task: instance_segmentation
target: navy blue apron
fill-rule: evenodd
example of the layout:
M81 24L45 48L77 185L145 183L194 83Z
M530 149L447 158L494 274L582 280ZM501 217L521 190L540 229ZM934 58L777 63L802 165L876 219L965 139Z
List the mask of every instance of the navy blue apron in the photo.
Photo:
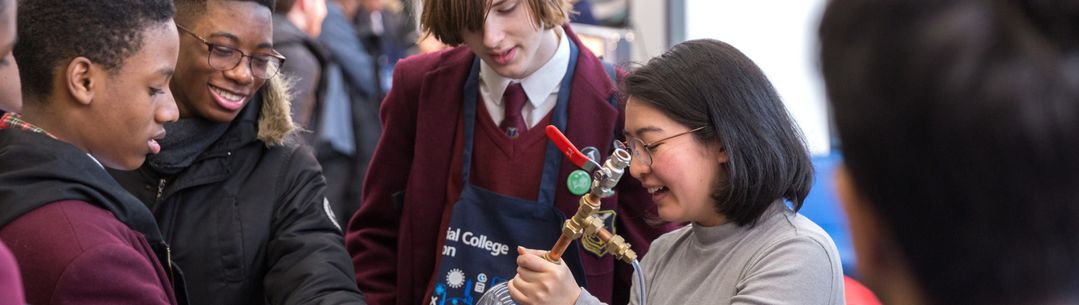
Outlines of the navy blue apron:
M443 240L444 245L429 304L441 305L450 304L474 304L490 287L510 279L516 274L517 245L532 249L549 249L559 238L566 216L554 206L555 189L563 154L548 141L542 172L539 201L532 201L501 195L471 184L470 179L478 89L479 58L473 61L470 74L464 86L464 114L463 189L452 209L450 221ZM567 105L578 52L575 44L570 43L570 63L563 79L551 123L561 130L565 130L567 118ZM585 286L584 272L580 260L575 241L566 252L562 259L570 268L579 285Z

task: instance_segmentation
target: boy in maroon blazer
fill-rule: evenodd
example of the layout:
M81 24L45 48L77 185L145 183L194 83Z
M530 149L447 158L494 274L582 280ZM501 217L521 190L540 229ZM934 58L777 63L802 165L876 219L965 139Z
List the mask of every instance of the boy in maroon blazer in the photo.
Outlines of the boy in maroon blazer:
M19 2L17 34L20 40L13 52L21 67L23 114L7 113L0 121L0 236L19 263L27 303L38 304L178 304L183 292L174 293L173 280L181 287L179 273L170 263L170 255L149 209L129 194L107 174L104 168L135 169L144 161L146 155L161 150L156 141L164 136L162 123L176 120L178 112L168 86L178 58L178 34L172 19L175 10L170 0L140 0L80 1L36 0Z
M362 207L350 221L345 242L353 258L359 286L371 305L474 302L490 287L511 278L516 272L516 245L537 249L550 248L561 231L562 218L576 211L579 197L568 192L565 179L575 168L544 137L544 125L556 125L577 147L596 147L605 159L622 128L622 103L615 98L615 85L603 64L583 46L567 24L567 6L563 0L426 0L422 17L422 28L445 43L459 47L403 60L395 67L393 87L381 106L383 132L364 182ZM650 241L671 228L650 225L646 220L657 214L649 193L627 175L618 187L618 194L603 200L599 214L616 233L626 237L638 254L646 253ZM605 302L626 303L632 268L617 262L592 240L581 240L564 257L579 283Z

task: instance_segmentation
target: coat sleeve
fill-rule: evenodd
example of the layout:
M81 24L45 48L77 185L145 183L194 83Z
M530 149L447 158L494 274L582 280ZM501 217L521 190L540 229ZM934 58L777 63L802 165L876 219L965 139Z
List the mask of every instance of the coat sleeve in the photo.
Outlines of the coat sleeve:
M285 146L293 150L282 166L285 168L273 189L283 190L280 201L276 204L272 224L273 234L266 247L268 271L263 280L268 304L365 304L362 294L357 288L341 232L336 224L324 195L325 183L319 165L308 149L294 146Z
M174 304L174 301L163 286L153 262L129 245L119 244L102 244L85 251L71 261L57 280L51 304L110 305L138 304L159 305Z
M415 88L419 81L405 78L409 67L416 68L406 60L398 64L395 69L392 89L384 100L381 109L382 133L370 163L364 182L362 203L356 214L351 219L348 227L346 244L352 259L358 285L366 294L370 304L385 305L397 304L397 244L400 222L400 205L405 190L413 159L416 127L416 107L414 103L419 90Z

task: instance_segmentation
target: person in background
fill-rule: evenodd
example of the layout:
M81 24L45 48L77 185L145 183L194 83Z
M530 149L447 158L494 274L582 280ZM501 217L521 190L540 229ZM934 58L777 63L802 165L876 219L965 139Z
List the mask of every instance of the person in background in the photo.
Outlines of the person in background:
M380 97L390 90L392 83L392 73L397 62L411 54L418 35L410 18L404 12L401 0L350 0L360 2L355 15L355 26L364 44L368 47L368 51L376 60L377 75L380 87Z
M149 210L110 177L103 167L129 170L139 167L149 154L160 153L159 141L166 135L162 124L176 120L179 114L168 85L176 66L178 54L178 35L173 18L175 10L170 0L65 1L55 0L28 0L19 2L17 32L20 42L14 46L14 56L21 65L22 114L7 113L0 120L0 207L0 238L11 250L20 266L26 299L30 304L185 304L182 275L170 259L170 251ZM10 48L12 38L9 31L1 31L5 47ZM3 8L9 21L15 5L9 3Z
M648 304L844 304L843 273L836 246L825 231L798 212L812 185L813 167L801 134L767 77L749 58L730 45L716 40L705 39L682 42L627 76L622 84L623 92L629 96L624 129L631 155L630 173L650 191L664 221L690 224L656 239L640 264L647 284L635 281L629 304L638 304L642 287ZM555 264L542 259L543 251L520 249L518 274L509 284L510 294L520 304L597 304L601 302L574 283L566 264Z
M594 17L592 10L592 0L567 0L573 7L573 12L571 16L572 22L577 23L592 25L599 25L599 21Z
M837 191L848 216L860 277L888 304L1079 304L1079 118L1079 1L874 1L838 0L829 2L819 29L821 66L845 161L835 176Z
M325 94L319 91L323 88L323 70L327 61L325 52L315 39L321 33L322 25L327 13L326 0L277 0L273 17L274 48L288 59L281 67L281 73L293 82L291 97L292 101L291 114L294 121L299 127L311 131L316 130L315 125L320 98Z
M612 77L616 69L605 66L582 45L569 26L565 0L427 0L423 6L422 27L438 39L458 47L431 54L410 57L398 63L394 73L394 85L382 105L383 132L363 186L363 204L348 225L347 242L357 274L358 284L372 304L406 304L476 301L487 288L511 278L517 266L512 252L516 246L551 247L561 232L564 217L577 211L579 197L569 192L565 182L575 167L545 138L545 125L558 126L577 147L596 147L604 160L621 134L623 102L618 100ZM617 195L604 199L597 214L609 229L625 237L637 253L646 253L651 240L675 226L653 226L647 221L656 215L650 194L634 179L625 177L617 188ZM628 264L618 263L595 240L585 240L572 246L563 258L572 266L577 281L604 302L626 303L632 270ZM497 251L470 246L480 234L491 245L500 245Z
M170 136L161 142L163 153L151 157L137 171L111 172L125 188L152 209L164 234L173 246L172 256L185 270L191 304L364 304L363 296L357 289L340 230L324 195L325 183L319 166L311 152L290 136L293 129L287 91L277 75L285 58L273 49L272 0L176 0L180 47L176 74L169 85L175 95L180 115L179 122L165 126Z
M374 62L357 33L350 18L343 11L340 4L356 0L340 0L327 3L328 13L323 23L323 30L317 39L328 52L324 86L325 92L320 112L321 116L317 125L316 156L323 168L323 172L327 180L327 194L339 223L347 223L361 203L360 190L369 161L377 143L381 128L378 116L379 101Z

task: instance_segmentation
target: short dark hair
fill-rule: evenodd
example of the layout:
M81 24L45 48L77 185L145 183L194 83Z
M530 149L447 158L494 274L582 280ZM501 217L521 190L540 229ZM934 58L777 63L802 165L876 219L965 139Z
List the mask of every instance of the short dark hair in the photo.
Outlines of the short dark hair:
M282 14L286 14L292 9L296 2L296 0L276 0L276 4L274 7L274 11L279 13Z
M698 141L705 143L718 141L728 155L729 161L721 167L721 175L726 177L713 195L716 210L740 226L750 225L756 222L772 203L782 198L791 202L795 210L800 209L812 185L813 167L801 133L793 121L771 83L760 69L745 55L727 43L708 38L680 43L627 76L621 85L624 93L654 107L675 121L690 128L705 126L703 130L693 133Z
M142 33L146 28L171 21L175 13L171 0L111 0L107 1L23 0L19 2L17 30L19 41L12 52L18 62L23 94L31 96L48 96L53 86L53 75L56 67L76 57L85 57L114 73L121 67L126 58L137 52L143 45Z
M202 15L205 11L209 1L231 1L254 2L268 8L272 11L274 11L276 5L275 0L174 0L177 10L176 18L179 23L189 26L187 23L194 17ZM290 0L282 0L286 2Z
M430 34L443 43L456 46L464 42L460 32L465 30L472 31L481 31L485 23L486 17L492 6L494 0L424 0L423 9L420 20L422 30ZM537 26L543 25L545 29L549 29L560 26L569 21L568 14L571 8L567 0L520 0L527 4L533 23Z
M827 7L819 32L822 70L840 136L846 166L857 189L896 244L925 296L932 304L1033 304L1059 297L1079 298L1079 44L1079 3L1072 1L983 1L835 0Z

